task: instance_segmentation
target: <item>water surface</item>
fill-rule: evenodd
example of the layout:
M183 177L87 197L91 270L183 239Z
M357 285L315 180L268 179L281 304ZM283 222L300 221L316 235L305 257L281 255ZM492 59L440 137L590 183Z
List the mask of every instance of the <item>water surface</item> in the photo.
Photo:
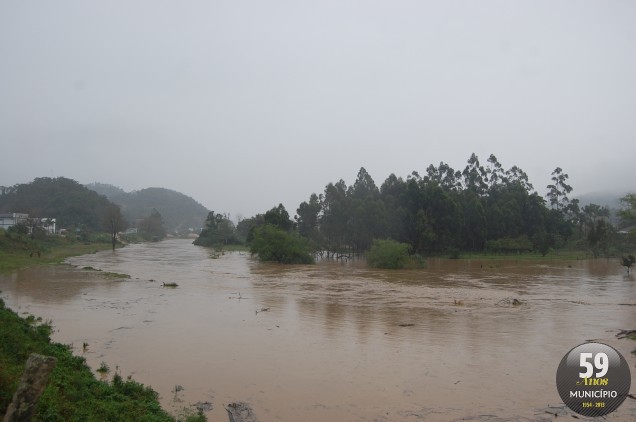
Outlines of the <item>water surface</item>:
M619 329L636 329L636 283L615 260L578 261L539 263L532 261L429 260L424 270L381 271L369 269L360 263L325 262L311 266L283 266L259 263L246 254L232 253L211 260L209 250L191 245L188 240L168 240L68 259L71 266L51 266L31 268L0 278L0 289L9 308L53 320L56 341L72 345L81 356L83 342L90 344L84 355L93 369L102 363L157 390L167 410L197 402L211 402L215 408L206 414L212 422L228 420L223 405L236 401L247 401L262 421L342 421L549 420L564 409L555 386L556 369L565 352L589 339L615 346L634 368L636 342L614 338ZM610 420L636 420L636 401L628 398L618 411L606 417ZM82 267L129 274L131 279L111 279ZM177 282L178 288L164 288L162 283ZM636 374L632 368L632 392Z

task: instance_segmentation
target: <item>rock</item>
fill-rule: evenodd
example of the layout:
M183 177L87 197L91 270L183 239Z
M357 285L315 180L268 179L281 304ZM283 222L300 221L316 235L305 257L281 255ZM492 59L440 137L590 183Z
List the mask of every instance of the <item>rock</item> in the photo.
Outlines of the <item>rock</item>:
M56 358L35 354L31 354L28 359L26 365L25 370L21 378L17 389L7 409L4 419L5 422L15 422L30 421L35 410L37 402L47 384L49 376L57 362Z
M247 403L241 402L231 403L227 405L226 410L228 413L230 422L258 422L258 420L254 414L251 408Z

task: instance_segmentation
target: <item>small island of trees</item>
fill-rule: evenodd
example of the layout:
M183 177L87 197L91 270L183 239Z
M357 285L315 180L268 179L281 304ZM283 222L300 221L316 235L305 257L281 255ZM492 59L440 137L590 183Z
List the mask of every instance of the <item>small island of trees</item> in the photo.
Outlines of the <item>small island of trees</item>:
M578 199L569 199L573 189L568 183L569 176L558 166L553 172L546 199L537 193L523 170L515 165L506 170L492 153L485 166L473 152L462 172L442 162L437 166L429 164L424 175L413 172L404 179L391 173L379 188L368 172L361 167L352 186L347 186L343 180L327 184L322 194L313 193L298 206L293 221L282 205L234 224L227 215L210 213L203 231L194 244L209 246L247 243L259 259L284 263L313 263L313 256L329 259L367 255L373 265L391 268L404 266L404 254L457 257L461 254L480 253L515 254L530 252L544 256L564 248L589 252L593 257L617 255L634 249L634 235L620 235L609 221L609 208L593 204L580 207ZM636 222L636 195L631 194L621 199L624 206L620 216L626 222ZM395 256L390 264L378 258L378 249Z

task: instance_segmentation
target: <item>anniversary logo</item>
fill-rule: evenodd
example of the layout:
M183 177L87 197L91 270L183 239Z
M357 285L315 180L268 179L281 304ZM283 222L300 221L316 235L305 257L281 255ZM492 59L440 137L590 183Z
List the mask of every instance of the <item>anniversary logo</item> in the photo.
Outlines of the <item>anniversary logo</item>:
M556 378L557 389L562 400L570 409L582 415L594 417L607 415L618 408L623 402L629 393L631 385L631 377L629 365L621 354L610 346L600 343L585 343L574 348L565 355L558 366Z

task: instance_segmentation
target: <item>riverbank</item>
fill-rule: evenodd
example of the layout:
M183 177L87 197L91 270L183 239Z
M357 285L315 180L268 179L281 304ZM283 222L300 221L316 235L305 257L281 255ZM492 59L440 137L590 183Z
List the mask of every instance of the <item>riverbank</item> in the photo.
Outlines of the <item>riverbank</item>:
M18 384L25 367L26 360L31 353L36 353L56 357L57 364L50 377L48 385L38 402L34 419L52 421L84 420L171 421L176 419L160 407L157 392L129 378L125 380L115 371L110 381L98 380L94 377L84 358L73 355L69 346L50 341L51 325L31 316L23 319L5 306L4 301L0 298L0 336L3 340L0 345L0 415L4 415ZM200 414L177 419L193 422L207 420Z
M59 237L47 237L43 239L30 239L28 236L12 235L0 229L0 274L6 274L19 269L35 265L39 265L61 263L68 257L94 253L112 248L111 242L97 241L87 242Z
M160 407L158 392L128 377L125 381L116 369L113 374L106 364L100 367L101 380L97 380L83 357L73 355L71 346L53 342L49 339L52 331L51 322L43 322L41 318L30 315L24 318L5 306L4 300L0 299L0 395L0 416L4 415L24 371L27 358L33 353L56 357L57 364L49 379L48 385L39 400L34 420L65 421L69 420L182 421L194 422L207 420L205 416L188 408L180 409L177 416L171 415ZM102 242L87 243L59 238L38 241L22 238L12 238L1 233L0 238L0 273L8 274L19 269L40 265L61 263L68 257L95 253L112 247L110 243Z

